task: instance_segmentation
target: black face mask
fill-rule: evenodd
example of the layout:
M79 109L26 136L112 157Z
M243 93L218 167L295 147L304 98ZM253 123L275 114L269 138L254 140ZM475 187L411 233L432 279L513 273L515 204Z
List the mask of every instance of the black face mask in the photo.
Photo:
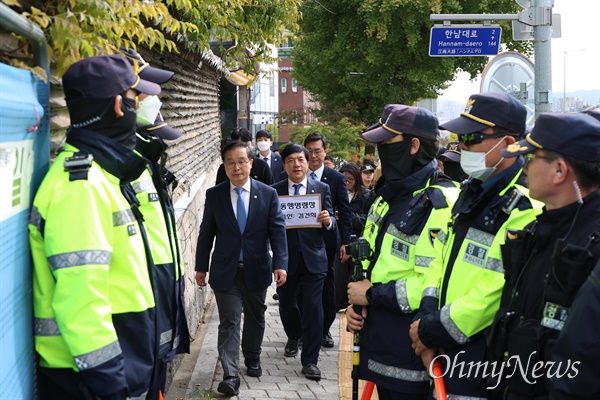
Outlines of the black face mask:
M114 98L105 100L91 99L87 99L67 100L73 128L85 128L97 132L118 142L129 149L134 149L136 142L136 112L135 99L131 99L123 97L121 107L124 115L118 119L113 109L114 103Z
M402 141L388 144L378 144L377 147L381 162L382 168L382 172L386 179L386 181L390 181L402 179L410 175L412 170L412 158L410 152L412 141Z

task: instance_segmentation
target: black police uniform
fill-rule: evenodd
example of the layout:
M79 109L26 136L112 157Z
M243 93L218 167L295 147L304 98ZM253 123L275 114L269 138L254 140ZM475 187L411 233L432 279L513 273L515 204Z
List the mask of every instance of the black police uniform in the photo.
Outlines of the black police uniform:
M600 257L600 190L585 197L582 204L577 202L558 209L546 211L514 237L509 236L502 250L506 284L503 290L501 306L488 337L488 344L493 361L506 361L513 357L505 369L505 377L493 394L493 398L526 399L548 399L548 374L563 372L567 364L561 366L545 364L545 368L533 371L535 363L550 361L556 341L566 320L575 295ZM520 363L527 372L524 378L514 356L518 356ZM490 386L497 385L497 378L493 378ZM509 380L505 378L514 371Z

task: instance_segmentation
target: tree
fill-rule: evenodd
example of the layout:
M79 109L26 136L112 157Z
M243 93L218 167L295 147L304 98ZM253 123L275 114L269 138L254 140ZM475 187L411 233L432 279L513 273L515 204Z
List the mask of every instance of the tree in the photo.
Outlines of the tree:
M202 53L210 48L210 42L219 41L225 42L235 40L237 46L227 54L234 61L246 56L246 47L254 51L253 62L268 61L269 53L267 43L277 44L284 38L286 30L294 32L297 28L298 8L301 0L113 0L39 0L29 1L1 0L6 4L17 9L24 9L22 15L39 25L46 34L59 75L77 60L94 55L116 53L119 47L135 47L140 44L150 47L159 46L161 51L179 51L180 47L194 53ZM24 66L19 61L8 59L12 65ZM27 49L27 42L22 40L22 47Z
M334 124L325 124L319 122L305 125L297 130L290 133L291 140L297 143L303 143L305 137L314 132L319 132L327 138L328 142L328 154L334 157L346 160L350 160L364 153L367 142L359 135L367 129L364 125L352 123L348 118L343 118Z
M430 20L430 14L439 13L456 14L465 13L516 13L519 7L514 0L331 0L326 2L306 1L301 8L303 16L292 53L294 60L294 75L306 90L310 92L320 104L324 119L334 121L345 115L355 120L370 124L378 120L385 104L396 103L413 104L420 99L436 98L460 69L469 72L473 78L481 71L487 61L486 57L428 57L430 29L434 23ZM503 28L502 41L510 49L531 53L532 42L513 42L509 22L500 23Z

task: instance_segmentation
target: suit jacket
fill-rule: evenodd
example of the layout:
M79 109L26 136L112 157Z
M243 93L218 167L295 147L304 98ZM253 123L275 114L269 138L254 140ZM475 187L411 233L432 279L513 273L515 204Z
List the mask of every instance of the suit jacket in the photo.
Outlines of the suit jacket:
M321 177L321 182L328 184L331 191L333 209L338 212L339 220L336 229L326 233L325 240L328 254L335 254L339 249L342 244L350 244L350 237L352 233L352 213L349 202L345 176L340 172L326 166Z
M247 222L243 234L241 233L232 207L229 180L207 190L203 218L200 228L196 253L196 271L206 272L210 270L209 283L214 290L228 291L233 285L238 268L240 249L243 249L244 261L244 279L249 290L259 290L268 287L272 282L272 272L276 269L287 270L288 256L285 235L285 223L279 202L277 193L274 189L251 178L251 184ZM214 249L209 269L209 259L215 237ZM269 252L269 241L273 252L273 258Z
M302 253L307 269L312 273L316 273L327 272L328 266L324 238L326 227L320 228L308 228L286 229L286 236L289 256L288 269L290 275L295 273L297 269L298 241L302 249ZM307 179L307 194L312 194L319 193L321 196L322 209L326 210L331 214L332 230L336 228L336 223L333 213L330 190L328 186L322 183ZM279 195L289 195L288 180L287 178L272 185L276 190Z
M278 182L283 179L282 174L283 170L284 171L283 167L283 163L281 158L278 154L271 152L271 156L270 154L271 160L271 171L273 175L273 179L274 183Z
M272 174L268 164L263 160L255 156L253 159L253 164L250 173L250 177L255 180L262 182L266 185L270 185L274 182ZM217 172L216 185L229 180L226 174L223 163L221 164Z

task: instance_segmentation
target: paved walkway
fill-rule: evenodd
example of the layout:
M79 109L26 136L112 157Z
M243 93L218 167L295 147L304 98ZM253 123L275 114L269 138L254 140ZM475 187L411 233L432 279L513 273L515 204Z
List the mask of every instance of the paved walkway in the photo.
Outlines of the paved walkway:
M340 318L344 314L339 314L330 331L336 344L332 349L321 348L318 366L322 373L322 379L318 381L310 381L302 375L299 355L292 358L283 356L284 347L287 340L278 312L278 302L272 299L275 289L272 285L267 292L266 328L261 359L263 374L260 378L247 377L243 362L243 358L240 353L241 368L240 373L241 384L239 396L229 397L233 400L292 399L313 399L326 400L351 399L352 335L345 331L344 317L340 328ZM202 330L192 345L192 354L186 357L165 397L166 400L195 399L219 399L228 397L217 392L217 387L222 378L222 369L218 361L217 344L218 313L212 299L211 306L207 310ZM341 352L340 350L340 332L342 332ZM375 393L371 400L377 400Z

